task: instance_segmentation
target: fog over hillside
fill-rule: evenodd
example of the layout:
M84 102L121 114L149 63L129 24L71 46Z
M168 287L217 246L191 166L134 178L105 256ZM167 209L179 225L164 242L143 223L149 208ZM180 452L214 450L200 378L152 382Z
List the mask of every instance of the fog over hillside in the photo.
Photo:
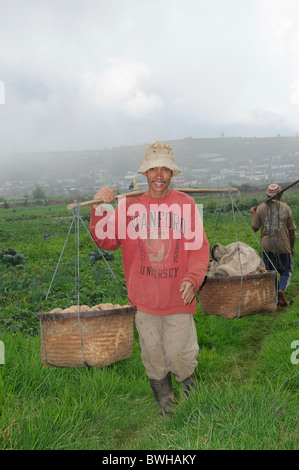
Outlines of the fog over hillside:
M299 0L254 0L241 2L237 0L162 0L141 1L137 0L87 0L42 0L2 0L0 14L0 168L6 179L10 174L40 176L45 170L53 177L85 171L85 167L93 169L99 160L105 169L108 157L110 170L114 175L136 167L144 144L160 140L172 141L178 150L177 158L181 165L187 159L189 168L198 166L198 155L209 152L224 154L227 137L297 136L299 132ZM219 145L210 140L223 135L226 141ZM189 136L195 141L186 145L180 141ZM242 142L239 154L240 161L246 153ZM87 153L88 148L100 153L97 158Z
M183 170L179 177L175 181L175 186L217 186L225 184L231 184L236 185L265 183L271 180L283 182L289 182L299 177L299 137L284 137L278 136L269 138L230 138L202 139L188 138L179 140L169 141L174 150L177 163ZM0 176L0 197L16 196L21 197L25 194L29 194L36 185L42 186L48 194L68 194L71 190L78 193L95 191L98 186L109 185L122 188L128 187L134 176L140 185L146 179L137 173L143 157L144 148L148 143L142 145L117 147L108 149L86 150L71 152L17 153L10 155L3 166Z

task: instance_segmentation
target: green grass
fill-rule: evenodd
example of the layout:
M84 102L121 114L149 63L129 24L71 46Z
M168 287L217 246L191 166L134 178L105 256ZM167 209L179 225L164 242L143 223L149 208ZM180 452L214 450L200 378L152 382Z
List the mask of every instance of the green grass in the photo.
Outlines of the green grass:
M250 450L255 449L288 450L298 449L298 365L291 362L292 342L299 339L299 279L297 245L295 251L295 272L287 296L296 300L289 308L270 313L231 320L203 314L199 309L195 319L200 347L196 372L199 383L199 394L185 401L180 386L173 378L175 395L177 402L175 414L166 420L161 420L141 361L138 337L136 330L132 357L103 368L47 368L41 363L39 328L35 315L40 311L69 227L70 219L57 218L69 215L63 206L1 210L0 249L14 248L28 257L25 265L9 267L0 264L0 339L5 345L5 364L0 365L0 449L34 450L175 450L216 449ZM87 254L95 249L87 235L82 235L80 249L82 303L93 304L100 299L126 301L125 296L102 261L91 266ZM74 298L73 273L74 245L72 239L67 247L49 299L49 305L66 307ZM225 235L223 220L219 226L215 241L223 242L226 234L234 242L235 228L230 218ZM204 221L209 241L213 236L217 213L208 210ZM121 252L117 251L110 265L122 282ZM238 225L239 240L243 242L244 224L242 220ZM248 243L253 246L257 242L249 240L251 234L247 229Z
M257 353L253 362L240 360L237 346L220 346L220 340L209 350L204 347L199 355L197 374L199 381L199 394L186 402L182 396L179 384L174 383L176 397L178 402L174 416L162 422L157 414L158 408L154 402L140 359L140 353L137 337L131 358L101 369L91 368L60 369L44 367L40 361L38 336L31 337L7 332L4 336L6 363L0 368L0 430L0 445L2 449L83 449L121 450L238 449L295 449L298 445L298 398L295 380L298 366L290 363L290 342L298 333L298 326L285 342L275 344L275 355L271 351L273 338L269 334L264 346ZM227 333L236 322L246 344L246 333L251 331L242 319L227 322ZM224 329L219 325L219 332Z

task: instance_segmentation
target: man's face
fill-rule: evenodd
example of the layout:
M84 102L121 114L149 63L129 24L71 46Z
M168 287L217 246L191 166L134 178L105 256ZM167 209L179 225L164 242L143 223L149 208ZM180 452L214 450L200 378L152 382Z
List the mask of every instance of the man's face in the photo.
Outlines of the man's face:
M165 167L156 167L154 168L150 168L146 173L149 188L148 191L148 195L152 197L165 197L169 193L169 189L168 189L171 179L173 173L169 168Z

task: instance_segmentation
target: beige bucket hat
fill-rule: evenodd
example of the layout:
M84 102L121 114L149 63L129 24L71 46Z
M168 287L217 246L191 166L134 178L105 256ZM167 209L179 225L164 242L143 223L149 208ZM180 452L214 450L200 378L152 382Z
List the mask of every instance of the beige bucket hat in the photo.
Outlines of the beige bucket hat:
M166 167L173 171L173 176L175 176L182 171L176 164L174 158L174 153L172 147L168 144L164 142L155 142L145 148L143 160L142 164L138 171L138 173L145 175L147 170L151 168L158 167Z

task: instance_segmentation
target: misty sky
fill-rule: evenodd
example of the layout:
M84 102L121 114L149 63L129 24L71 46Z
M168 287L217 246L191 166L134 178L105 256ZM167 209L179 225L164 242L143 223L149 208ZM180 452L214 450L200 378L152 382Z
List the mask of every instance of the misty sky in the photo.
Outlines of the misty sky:
M0 99L4 95L5 103L0 105L0 157L9 152L97 149L107 147L148 143L157 140L170 140L188 137L219 137L222 132L227 136L256 136L295 135L299 130L299 0L74 0L0 0Z

